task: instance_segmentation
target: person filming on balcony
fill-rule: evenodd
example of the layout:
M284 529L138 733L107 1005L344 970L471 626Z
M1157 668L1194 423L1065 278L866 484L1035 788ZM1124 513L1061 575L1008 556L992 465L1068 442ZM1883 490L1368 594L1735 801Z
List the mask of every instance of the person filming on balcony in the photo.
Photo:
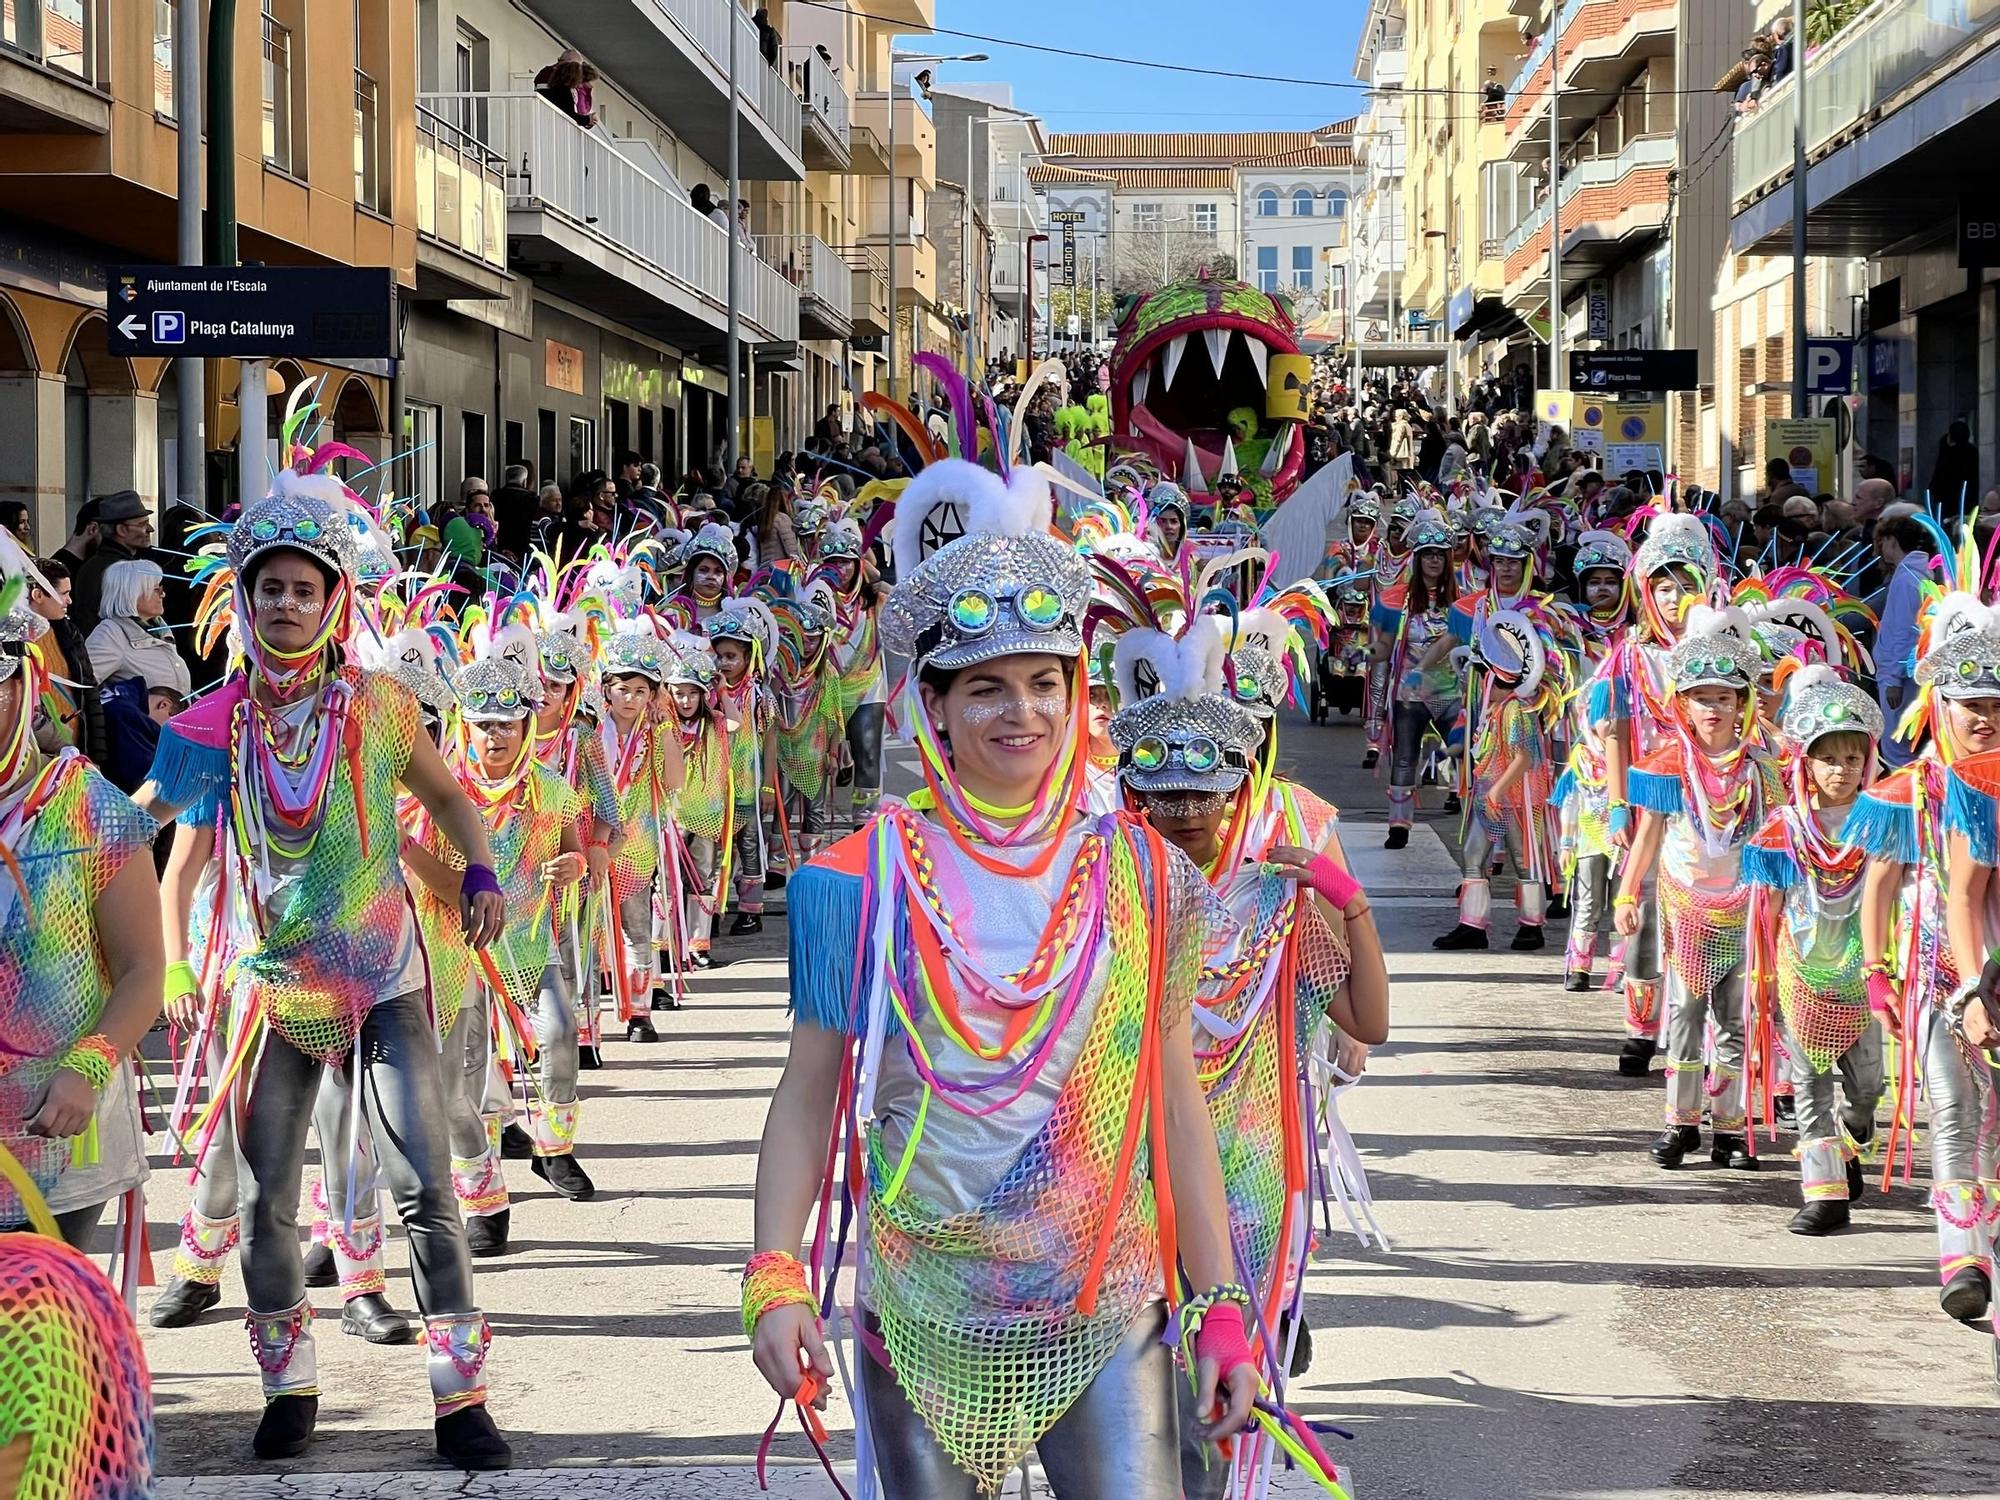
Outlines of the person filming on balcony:
M596 69L586 62L578 51L571 49L563 52L555 62L542 69L534 81L535 91L553 104L581 128L590 129L600 121L594 106L593 85L599 75Z

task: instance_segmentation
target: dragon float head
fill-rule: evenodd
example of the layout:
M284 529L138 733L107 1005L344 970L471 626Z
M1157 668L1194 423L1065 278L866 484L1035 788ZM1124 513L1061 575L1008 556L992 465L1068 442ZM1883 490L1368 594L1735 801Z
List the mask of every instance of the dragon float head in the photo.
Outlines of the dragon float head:
M1165 284L1133 305L1122 321L1111 360L1112 429L1118 450L1144 455L1196 495L1212 491L1223 475L1238 473L1261 511L1283 500L1299 482L1304 455L1304 421L1310 412L1311 365L1299 350L1295 326L1285 302L1241 282L1203 275Z

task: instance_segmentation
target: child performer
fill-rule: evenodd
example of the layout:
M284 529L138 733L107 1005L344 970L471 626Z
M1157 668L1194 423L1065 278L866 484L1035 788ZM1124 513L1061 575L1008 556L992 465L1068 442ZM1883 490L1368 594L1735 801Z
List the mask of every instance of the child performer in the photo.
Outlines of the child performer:
M1640 929L1640 902L1657 865L1662 928L1667 954L1667 1127L1650 1151L1659 1166L1675 1169L1699 1145L1704 1096L1703 1049L1705 1029L1712 1020L1717 1044L1706 1089L1713 1128L1713 1162L1751 1171L1757 1166L1745 1143L1744 989L1749 888L1743 881L1742 848L1783 795L1776 771L1762 747L1749 737L1760 660L1741 610L1699 607L1665 665L1672 710L1667 739L1629 773L1629 796L1641 813L1615 905L1616 930L1630 940Z
M713 967L712 932L726 901L734 830L732 821L738 796L733 783L732 731L723 716L710 705L710 694L719 678L716 658L701 635L677 631L667 643L665 683L684 774L672 814L683 838L689 867L680 883L682 900L670 906L690 967L704 970Z
M1384 669L1389 712L1386 735L1392 755L1388 792L1389 828L1384 848L1406 848L1414 818L1419 764L1428 735L1442 740L1456 720L1460 698L1456 671L1443 662L1425 671L1417 665L1430 656L1435 643L1450 641L1450 617L1456 594L1450 559L1451 527L1440 512L1426 510L1408 526L1408 568L1392 609L1379 591L1375 615L1377 665ZM1392 522L1391 538L1398 534Z
M1860 917L1864 851L1847 833L1857 798L1874 773L1883 718L1874 698L1821 663L1798 668L1781 687L1785 697L1779 729L1796 752L1785 803L1776 809L1745 851L1744 873L1754 884L1750 928L1752 1004L1764 1024L1751 1024L1753 1062L1775 1061L1775 1037L1769 1037L1769 991L1775 986L1794 1091L1804 1205L1789 1223L1793 1233L1821 1236L1849 1225L1851 1204L1863 1194L1859 1150L1870 1140L1884 1083L1882 1037L1869 1012ZM1846 1107L1836 1113L1836 1068Z
M676 867L662 859L673 796L680 788L684 774L676 726L657 722L653 699L666 674L665 647L646 620L620 620L606 643L601 672L606 715L597 732L607 765L611 768L624 840L610 868L610 937L602 961L613 968L619 1016L629 1042L652 1043L659 1039L649 1016L658 974L658 949L654 937L654 881L676 881Z
M1559 842L1571 907L1565 966L1567 992L1588 993L1600 929L1609 928L1612 875L1620 851L1611 838L1607 755L1610 725L1588 712L1589 693L1577 698L1568 765L1553 794L1560 814ZM1625 578L1632 552L1620 536L1607 531L1589 531L1580 536L1573 568L1577 580L1582 628L1582 650L1577 680L1590 682L1623 637L1630 609Z
M822 534L815 577L825 579L836 601L829 656L839 697L847 755L844 777L851 782L850 809L853 826L863 823L881 797L881 749L887 693L877 621L885 594L864 551L861 527L850 519L831 521Z
M762 819L768 777L775 765L774 716L765 672L776 627L767 609L758 600L730 600L704 627L718 670L712 698L729 727L734 882L738 915L727 931L732 938L761 933L764 907L765 850Z

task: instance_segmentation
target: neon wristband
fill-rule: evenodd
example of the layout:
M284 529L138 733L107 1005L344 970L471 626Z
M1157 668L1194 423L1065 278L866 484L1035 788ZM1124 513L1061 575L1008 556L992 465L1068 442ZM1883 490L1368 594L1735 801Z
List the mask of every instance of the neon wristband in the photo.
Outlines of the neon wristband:
M797 1257L782 1251L766 1251L752 1256L744 1269L742 1289L742 1325L746 1338L754 1338L756 1328L762 1317L774 1307L796 1304L817 1310L817 1303L810 1290L806 1268Z
M1614 897L1614 908L1636 906L1639 900L1638 896L1623 894Z
M1362 890L1360 883L1327 854L1321 854L1314 860L1309 868L1312 889L1337 909L1343 911Z
M167 965L164 978L164 999L170 1003L198 993L199 986L198 977L191 963L185 959Z
M501 888L491 868L483 864L469 862L463 874L461 889L464 896L468 898L480 894L503 895Z
M104 1034L97 1033L80 1039L62 1058L60 1066L79 1074L90 1083L94 1092L102 1093L108 1084L118 1061L117 1049Z

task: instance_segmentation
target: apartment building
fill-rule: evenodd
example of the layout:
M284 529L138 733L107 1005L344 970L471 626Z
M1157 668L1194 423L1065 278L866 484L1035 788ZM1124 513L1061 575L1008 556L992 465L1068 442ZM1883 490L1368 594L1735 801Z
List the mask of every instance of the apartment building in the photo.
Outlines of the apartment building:
M1368 85L1365 106L1352 128L1352 154L1359 181L1351 255L1354 320L1364 339L1389 339L1392 326L1401 323L1398 283L1405 267L1403 185L1407 155L1402 92L1408 68L1408 39L1405 0L1371 0L1355 56L1354 76Z
M1041 305L1048 301L1043 265L1054 265L1056 278L1062 277L1062 228L1045 217L1050 209L1031 174L1050 149L1044 124L1037 116L1014 105L1011 87L1004 83L939 85L933 96L940 178L969 184L971 199L991 229L991 309L980 340L985 357L1017 358L1029 312L1028 296L1031 284ZM1078 224L1070 227L1077 247L1077 287L1109 282L1102 229ZM954 225L938 225L937 234L942 245L954 231ZM1030 261L1045 234L1051 249Z
M1939 6L1918 0L1882 0L1845 16L1841 29L1806 56L1808 335L1855 335L1854 446L1889 463L1906 495L1924 496L1941 439L1953 421L1966 420L1979 450L1981 489L2000 480L2000 294L1995 288L1990 211L1973 164L1991 160L2000 140L2000 10L1988 2ZM1728 248L1741 257L1758 257L1768 277L1789 258L1793 210L1792 173L1797 73L1765 93L1756 111L1737 120L1726 155L1733 214ZM1733 423L1739 466L1754 471L1760 415L1789 415L1790 346L1780 325L1737 318L1728 342L1739 364L1730 382L1752 412ZM1790 301L1787 279L1759 292ZM1934 501L1955 508L1959 496L1935 495Z
M66 536L77 505L90 494L131 487L155 505L175 476L178 383L170 361L110 356L104 320L106 266L175 262L178 147L171 6L112 0L9 0L0 16L0 280L0 496L29 502L36 546L51 551ZM243 259L276 265L392 265L406 294L416 295L418 218L414 176L415 51L409 10L388 0L266 0L237 8L235 30L234 181ZM331 433L375 456L385 452L393 434L389 369L376 361L342 366L287 360L274 365L272 411L281 415L284 386L319 379ZM237 432L235 363L213 360L208 369L204 422L215 496L226 495Z

